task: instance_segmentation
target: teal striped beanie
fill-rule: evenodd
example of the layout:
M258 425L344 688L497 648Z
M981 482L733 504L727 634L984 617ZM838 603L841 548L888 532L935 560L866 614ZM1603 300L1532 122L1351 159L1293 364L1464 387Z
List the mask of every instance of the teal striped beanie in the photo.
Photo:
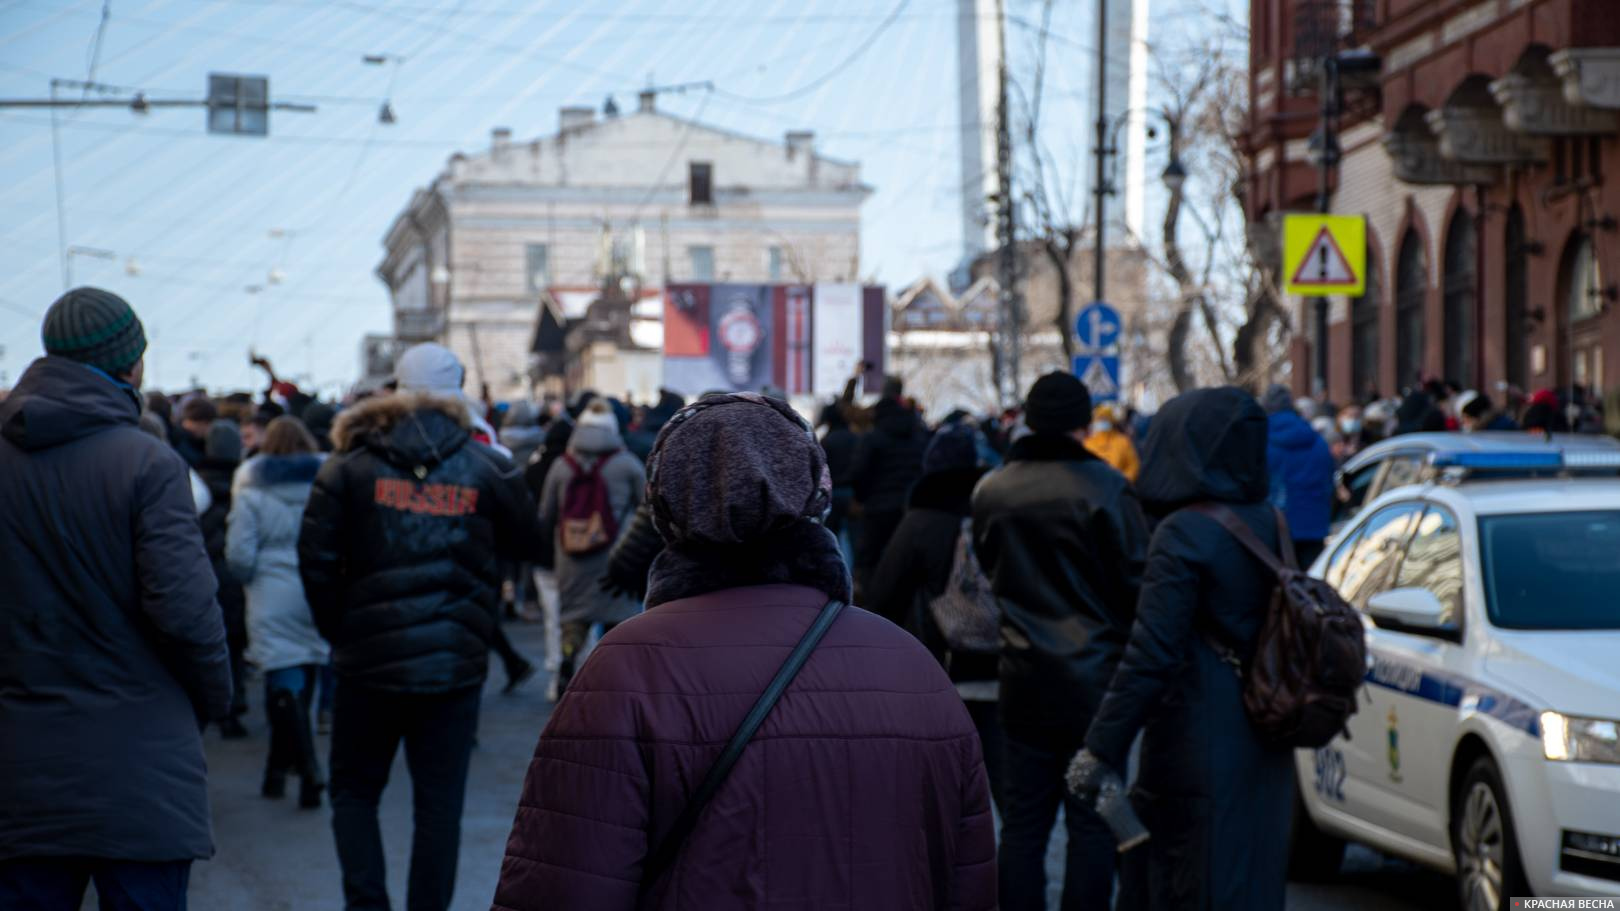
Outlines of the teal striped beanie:
M116 376L129 372L142 357L147 345L143 326L131 306L120 297L108 291L91 287L80 287L69 291L56 300L46 313L42 328L42 340L47 354L63 357L96 367Z

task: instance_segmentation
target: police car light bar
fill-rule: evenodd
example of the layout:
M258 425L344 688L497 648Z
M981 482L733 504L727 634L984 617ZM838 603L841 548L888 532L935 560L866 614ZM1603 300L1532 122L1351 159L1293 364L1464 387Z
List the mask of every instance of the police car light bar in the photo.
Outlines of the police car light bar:
M1579 451L1564 451L1563 456L1564 467L1571 469L1596 468L1620 468L1620 451L1586 450Z
M1565 453L1557 450L1542 450L1538 451L1437 451L1432 454L1430 460L1435 468L1454 468L1466 470L1556 470L1565 467Z

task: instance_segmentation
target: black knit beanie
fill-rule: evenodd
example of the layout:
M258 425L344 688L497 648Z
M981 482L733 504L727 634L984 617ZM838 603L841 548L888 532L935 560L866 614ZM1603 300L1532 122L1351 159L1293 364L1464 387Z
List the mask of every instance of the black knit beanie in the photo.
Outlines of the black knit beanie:
M45 315L42 327L42 339L46 354L60 356L96 367L116 376L127 373L141 360L147 345L142 323L128 303L113 293L93 287L80 287L69 291L54 302Z
M1071 373L1051 372L1038 379L1031 388L1025 404L1025 421L1030 430L1039 433L1063 434L1089 426L1092 414L1092 405L1089 392L1083 383Z

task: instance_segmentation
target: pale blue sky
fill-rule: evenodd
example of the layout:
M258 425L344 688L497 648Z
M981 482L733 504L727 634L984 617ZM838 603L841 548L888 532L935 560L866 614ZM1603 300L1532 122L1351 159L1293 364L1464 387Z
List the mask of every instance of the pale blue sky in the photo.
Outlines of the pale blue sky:
M745 133L778 139L789 128L813 128L825 153L862 162L864 180L877 189L863 209L863 270L893 288L955 266L959 242L955 0L909 0L869 51L804 96L785 103L751 101L803 87L832 70L896 8L891 0L638 0L588 3L567 0L113 0L94 73L98 82L145 89L150 97L201 97L209 71L268 74L273 99L315 102L316 114L274 113L269 139L210 137L200 109L155 110L141 119L125 109L64 111L59 116L68 244L114 251L116 261L74 257L75 283L103 285L124 295L139 309L152 340L149 374L168 389L197 376L215 389L251 383L244 352L255 345L288 374L309 374L329 388L354 380L360 336L389 327L387 293L373 275L383 232L413 190L432 179L452 151L484 148L492 125L510 126L518 140L551 132L563 104L600 105L611 92L625 108L644 84L713 80L720 92L661 97L660 107ZM38 317L61 290L49 111L0 111L0 384L12 381L39 351ZM50 77L85 79L104 0L0 0L0 97L47 96ZM1057 0L1046 94L1047 143L1085 166L1091 2ZM1040 12L1039 0L1009 0L1012 59L1027 58ZM392 76L389 68L362 65L362 54L404 54L391 91L397 124L379 127L375 114ZM1189 0L1155 0L1154 29L1186 23L1162 12ZM273 268L286 274L283 283L251 296ZM125 274L129 257L140 263L139 277Z

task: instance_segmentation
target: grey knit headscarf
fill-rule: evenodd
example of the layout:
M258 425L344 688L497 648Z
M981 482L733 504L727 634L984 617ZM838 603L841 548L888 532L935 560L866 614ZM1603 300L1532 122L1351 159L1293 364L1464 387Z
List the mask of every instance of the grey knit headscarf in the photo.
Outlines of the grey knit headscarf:
M676 413L663 428L648 458L647 496L658 532L671 544L728 545L752 542L806 519L821 521L831 504L832 482L825 455L809 424L786 403L749 392L708 396Z

